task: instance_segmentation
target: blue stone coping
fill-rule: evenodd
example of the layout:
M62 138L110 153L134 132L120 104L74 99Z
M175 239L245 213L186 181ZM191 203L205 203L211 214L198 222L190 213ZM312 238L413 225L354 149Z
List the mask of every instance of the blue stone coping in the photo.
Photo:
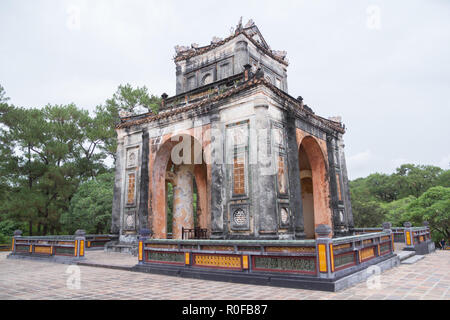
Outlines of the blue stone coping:
M192 245L224 245L228 246L237 245L243 245L268 246L273 245L280 246L284 245L289 246L310 246L312 247L316 245L316 240L220 240L200 239L196 240L192 239L185 240L175 239L148 239L143 241L146 244L169 244Z
M336 238L331 239L333 244L338 244L354 242L364 240L392 235L391 234L390 232L373 232L375 233L370 233L359 235L351 236Z
M16 237L16 239L25 240L52 240L59 241L70 240L74 240L78 236L72 235L53 235L51 236L24 236ZM101 237L117 238L118 236L119 235L101 234L87 234L83 236L87 239Z
M187 240L173 239L146 239L142 241L146 244L156 244L189 245L218 245L231 246L236 245L241 246L245 245L254 246L307 246L311 247L316 246L316 240L210 240L200 239L196 240L192 239ZM376 232L359 235L336 238L329 238L332 243L335 244L347 243L386 236L391 236L391 232L385 231L387 232Z

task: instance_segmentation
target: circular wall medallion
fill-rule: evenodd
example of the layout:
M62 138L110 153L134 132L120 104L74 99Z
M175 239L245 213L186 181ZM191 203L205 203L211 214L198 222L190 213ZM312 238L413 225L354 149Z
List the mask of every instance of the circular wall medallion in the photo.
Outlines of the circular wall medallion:
M134 227L134 216L130 214L130 216L129 214L126 218L126 224L128 228Z
M287 224L288 222L289 216L288 212L286 208L281 208L280 212L280 216L282 224Z
M241 226L246 224L247 220L246 214L245 214L244 210L240 209L235 210L233 214L233 220L236 225Z

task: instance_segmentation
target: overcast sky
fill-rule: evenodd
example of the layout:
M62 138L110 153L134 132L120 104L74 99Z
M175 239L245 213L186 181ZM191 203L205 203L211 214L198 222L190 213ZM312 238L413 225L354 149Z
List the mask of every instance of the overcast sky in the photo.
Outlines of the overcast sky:
M47 104L74 104L90 111L114 94L119 84L129 83L135 86L147 86L150 92L159 96L164 92L173 95L175 91L174 45L208 45L214 36L226 38L242 15L244 24L252 18L273 50L287 50L289 94L295 97L301 95L316 114L326 117L340 115L348 130L344 137L349 177L353 179L377 172L391 173L401 163L431 164L450 169L450 0L420 0L288 1L213 1L47 0L0 0L0 82L14 105L28 107L41 107Z

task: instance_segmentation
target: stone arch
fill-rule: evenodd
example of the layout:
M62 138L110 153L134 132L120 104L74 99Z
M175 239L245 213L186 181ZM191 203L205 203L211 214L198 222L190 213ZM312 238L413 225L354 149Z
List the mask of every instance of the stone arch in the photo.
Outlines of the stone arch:
M209 229L210 222L209 211L209 196L208 173L209 169L203 159L203 148L200 142L188 132L167 137L163 141L155 154L152 169L151 191L152 205L152 213L149 218L153 233L153 237L162 239L167 238L167 194L166 185L168 166L173 166L172 156L172 152L177 145L184 139L190 139L192 148L191 153L192 157L190 163L177 163L181 166L190 166L189 173L195 179L195 183L197 187L198 203L197 210L199 227ZM199 151L201 154L195 158L195 154L194 150ZM191 227L190 225L184 227Z
M209 84L213 82L213 77L211 73L209 73L205 74L202 78L201 83L202 86L205 85Z
M332 227L332 219L331 210L329 204L329 190L328 167L325 155L316 138L309 136L305 136L301 141L298 148L299 156L300 177L302 186L302 200L304 200L303 207L304 211L303 215L305 232L307 238L315 238L315 228L320 224L325 224Z

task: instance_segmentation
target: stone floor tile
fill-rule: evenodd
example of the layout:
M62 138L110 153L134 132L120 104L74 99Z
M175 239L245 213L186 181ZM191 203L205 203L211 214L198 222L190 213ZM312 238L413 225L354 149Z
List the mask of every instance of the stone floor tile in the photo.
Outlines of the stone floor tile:
M241 300L264 300L268 299L285 300L319 300L323 299L344 300L402 300L439 299L450 300L450 273L448 272L450 264L450 252L440 251L429 255L413 265L402 265L381 274L381 285L379 289L370 289L364 282L340 292L329 292L239 284L192 279L188 279L120 270L81 266L81 290L67 288L67 265L25 260L6 260L7 253L0 253L0 299L31 299L35 300L94 299L159 299L170 300L174 299L193 300L205 299L210 300L236 299ZM86 252L87 260L94 263L129 266L136 265L136 257L120 254L106 254L101 251Z

